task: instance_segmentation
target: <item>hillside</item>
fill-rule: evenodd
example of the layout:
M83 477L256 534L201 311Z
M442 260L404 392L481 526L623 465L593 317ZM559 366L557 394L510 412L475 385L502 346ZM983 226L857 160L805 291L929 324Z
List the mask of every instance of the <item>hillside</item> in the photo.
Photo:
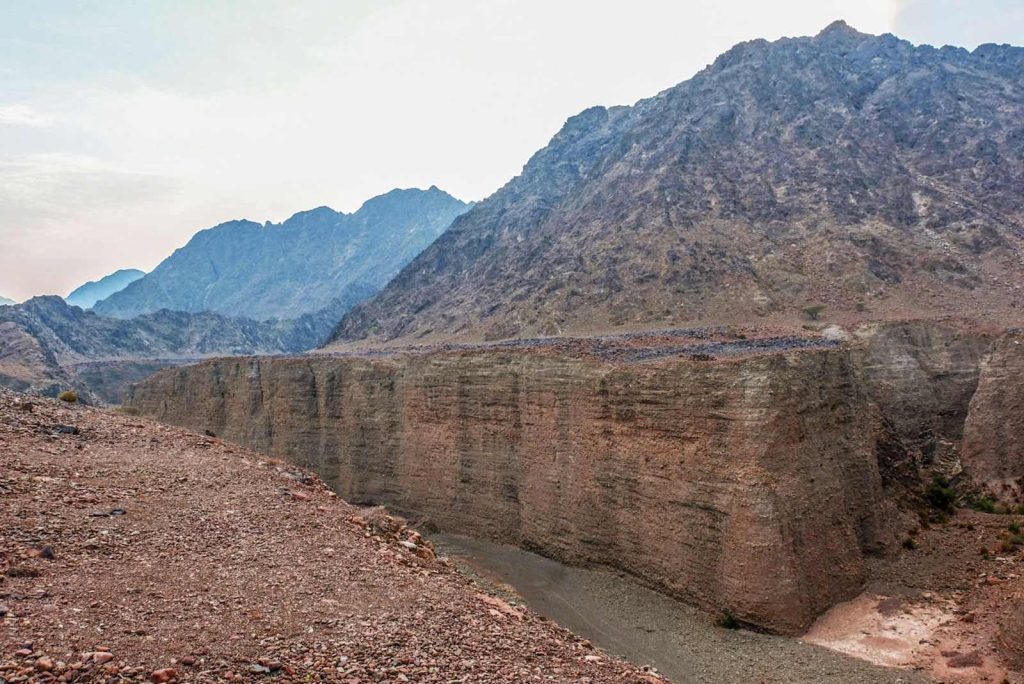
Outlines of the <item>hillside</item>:
M870 36L837 21L816 36L739 44L691 79L631 107L593 107L570 119L552 141L530 159L519 176L460 218L378 294L346 315L334 336L335 344L438 338L489 339L715 323L799 325L806 322L804 308L818 303L832 322L966 314L981 322L1022 323L1021 261L1024 256L1024 48L984 45L973 51L912 45L891 35Z
M0 296L0 306L3 306L12 305L16 303L14 300L9 299L5 297Z
M594 650L589 644L527 610L485 593L433 553L416 532L378 511L359 510L336 497L312 474L208 437L106 412L58 406L52 399L25 402L0 389L0 573L3 577L0 643L0 679L7 681L161 681L518 682L547 680L626 684L656 684L662 680Z
M407 263L443 232L468 205L434 187L427 190L395 190L367 201L356 213L346 214L323 207L298 213L280 224L233 221L200 232L147 275L93 307L102 315L126 318L163 309L192 312L209 311L261 320L292 318L340 302L345 311L380 289Z
M90 281L73 290L65 299L69 304L86 309L91 308L95 303L112 295L122 290L131 283L144 276L144 272L137 269L122 269L103 277L97 281Z
M17 390L53 395L64 389L77 389L85 399L119 402L127 383L165 366L214 355L227 355L298 352L315 347L324 340L340 316L338 308L330 308L292 320L263 322L211 313L189 313L163 310L128 320L109 318L69 305L58 296L35 297L22 304L0 309L0 384ZM79 366L88 372L86 376L79 373Z

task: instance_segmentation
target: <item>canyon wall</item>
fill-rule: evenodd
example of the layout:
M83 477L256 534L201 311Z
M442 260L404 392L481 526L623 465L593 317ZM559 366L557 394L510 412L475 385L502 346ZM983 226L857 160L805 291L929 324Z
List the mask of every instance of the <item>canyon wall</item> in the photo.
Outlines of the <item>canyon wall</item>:
M518 545L570 563L604 565L623 570L674 596L757 627L785 633L799 633L824 609L859 592L864 579L864 553L894 546L894 508L884 493L875 450L878 418L847 349L810 349L712 361L684 358L641 363L614 363L560 354L494 350L369 358L316 356L286 359L223 359L160 372L136 388L130 404L161 420L217 434L314 469L344 497L356 503L381 503L443 530Z
M973 481L1001 501L1017 504L1024 503L1024 381L1024 333L1017 331L1004 334L993 344L991 352L983 359L977 391L972 398L964 432L964 466Z
M883 474L912 485L936 475L948 478L956 478L963 470L960 453L968 407L979 383L979 365L993 342L991 334L967 329L957 324L918 320L866 324L855 329L851 336L851 353L868 394L878 408L888 431L889 445L880 445Z

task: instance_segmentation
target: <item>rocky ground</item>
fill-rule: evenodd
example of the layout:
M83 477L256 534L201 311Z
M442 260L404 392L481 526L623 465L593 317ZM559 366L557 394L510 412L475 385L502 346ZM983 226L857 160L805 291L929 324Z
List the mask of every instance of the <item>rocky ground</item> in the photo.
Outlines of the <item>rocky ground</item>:
M916 531L897 558L874 558L870 581L864 593L853 601L838 605L820 619L805 638L812 643L823 645L879 664L921 669L940 681L956 684L980 682L1024 682L1024 672L1017 665L1024 650L1024 632L1016 621L1024 586L1022 571L1024 540L1019 534L1024 516L990 514L960 508L947 522Z
M0 681L155 681L522 682L530 681L655 683L659 677L611 658L540 616L487 594L433 552L416 533L382 512L363 512L338 499L315 476L215 439L128 416L0 392Z
M573 567L515 548L452 535L434 535L431 539L465 571L481 578L513 603L520 601L588 639L609 653L620 655L634 662L649 662L678 684L926 684L934 680L911 669L880 666L793 638L721 627L711 615L642 586L636 579L604 570Z

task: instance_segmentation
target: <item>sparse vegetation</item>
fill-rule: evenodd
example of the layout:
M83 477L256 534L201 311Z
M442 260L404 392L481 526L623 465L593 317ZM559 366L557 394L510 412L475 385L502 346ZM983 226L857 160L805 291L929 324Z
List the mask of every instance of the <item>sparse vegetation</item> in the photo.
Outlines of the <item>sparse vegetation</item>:
M996 550L1003 553L1008 553L1013 552L1024 546L1024 536L1018 534L1007 532L1002 537Z
M115 410L119 413L130 416L138 416L140 412L138 408L134 406L126 405L121 405Z
M57 398L62 401L68 403L77 403L78 399L77 394L71 390L67 390L60 393Z
M996 513L996 502L986 495L979 495L969 497L966 502L968 507L979 512L992 513Z
M819 320L821 313L825 310L825 306L821 304L815 304L804 307L802 311L808 318L810 320L815 321Z
M740 629L741 625L727 609L717 621L717 624L720 628L734 630Z
M1019 535L1021 531L1019 524L1015 523L1011 523L1007 525L1007 529L1014 535Z
M909 550L914 550L917 548L917 544L913 537L907 537L902 544L903 548Z
M948 482L937 476L929 485L925 492L925 498L928 504L934 508L946 512L953 512L957 497L955 491L948 486Z

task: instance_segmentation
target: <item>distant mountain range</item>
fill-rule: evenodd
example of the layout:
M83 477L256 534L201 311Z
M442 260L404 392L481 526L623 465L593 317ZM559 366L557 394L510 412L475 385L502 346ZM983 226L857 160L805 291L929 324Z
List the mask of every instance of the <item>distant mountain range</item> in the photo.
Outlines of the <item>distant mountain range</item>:
M0 296L0 306L11 305L17 303L13 300Z
M209 311L261 320L286 319L332 307L346 310L382 288L396 273L447 228L469 205L432 186L429 190L395 190L367 201L356 213L346 214L324 207L299 213L280 224L232 221L198 233L183 247L177 250L149 274L94 305L95 312L108 316L127 318L164 309L191 312Z
M72 291L65 299L67 303L85 309L89 309L97 302L108 297L117 292L123 290L126 286L144 276L145 272L135 269L122 269L108 275L97 281L90 281Z
M591 108L576 116L506 186L462 216L379 293L346 315L334 336L337 343L443 339L490 339L716 323L801 325L818 316L842 323L872 318L962 315L1000 324L1024 322L1024 290L1019 289L1024 242L1024 48L984 44L976 49L918 47L891 35L867 36L838 21L814 37L748 42L733 47L695 77L631 107Z
M60 297L47 296L30 299L22 304L0 308L0 384L19 391L28 391L52 396L65 389L74 389L88 401L119 403L129 383L137 380L160 368L212 356L293 353L316 347L325 339L340 317L341 309L332 307L288 321L260 322L208 312L192 313L163 310L126 320L104 317L68 304Z

